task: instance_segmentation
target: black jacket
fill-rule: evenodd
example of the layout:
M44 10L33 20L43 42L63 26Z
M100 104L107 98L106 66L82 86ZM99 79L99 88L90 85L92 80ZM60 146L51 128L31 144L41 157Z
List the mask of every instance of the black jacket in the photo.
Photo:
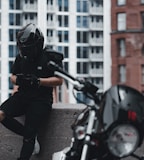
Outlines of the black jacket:
M12 74L16 75L17 74L25 74L25 75L29 74L33 74L39 78L45 78L54 76L54 72L48 67L48 63L51 59L51 57L49 53L45 51L43 51L41 55L34 61L30 61L24 58L23 58L18 54L13 65L12 70ZM39 86L41 87L35 89L27 88L23 88L19 87L19 92L22 92L27 94L28 95L36 98L41 97L45 98L52 97L52 93L53 89L52 87L43 86ZM62 66L62 59L60 60L55 59L55 61L58 65Z

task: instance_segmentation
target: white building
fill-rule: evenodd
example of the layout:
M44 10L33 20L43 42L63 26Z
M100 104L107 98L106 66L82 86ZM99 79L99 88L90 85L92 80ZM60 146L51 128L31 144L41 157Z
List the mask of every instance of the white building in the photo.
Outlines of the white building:
M23 26L30 22L37 24L41 29L44 35L45 39L45 44L47 44L51 47L64 53L64 67L69 73L75 77L88 79L98 86L100 92L108 88L111 84L111 67L110 44L110 0L42 0L0 0L0 66L0 101L2 102L10 96L12 89L12 85L9 80L11 66L17 53L16 44L16 32ZM58 94L58 102L68 103L75 103L75 100L72 94L72 85L68 84L68 88L66 91L66 86L64 85L58 89L57 96Z

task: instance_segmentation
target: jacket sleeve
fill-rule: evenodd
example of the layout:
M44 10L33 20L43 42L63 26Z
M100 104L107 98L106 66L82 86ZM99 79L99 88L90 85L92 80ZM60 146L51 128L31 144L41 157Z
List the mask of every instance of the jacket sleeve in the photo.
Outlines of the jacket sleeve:
M11 69L11 73L15 75L19 73L21 73L20 61L20 57L21 56L17 55Z

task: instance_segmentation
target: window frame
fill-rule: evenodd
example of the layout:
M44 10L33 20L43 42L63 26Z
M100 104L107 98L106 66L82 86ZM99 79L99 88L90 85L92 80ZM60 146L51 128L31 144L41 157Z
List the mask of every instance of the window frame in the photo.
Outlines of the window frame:
M121 38L117 40L117 44L118 48L117 46L118 50L118 56L123 57L127 56L126 55L126 43L125 38Z
M120 6L126 5L126 0L117 0L117 5Z
M124 12L120 12L118 13L117 14L117 30L120 31L126 30L126 13Z
M121 83L125 83L126 81L126 65L124 64L120 65L119 66L119 82Z

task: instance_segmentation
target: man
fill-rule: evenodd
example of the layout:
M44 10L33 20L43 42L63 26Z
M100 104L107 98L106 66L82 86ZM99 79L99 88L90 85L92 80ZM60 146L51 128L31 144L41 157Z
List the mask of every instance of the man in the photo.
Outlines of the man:
M45 49L43 49L44 39L42 32L35 25L30 23L24 27L18 32L17 37L17 45L19 52L16 58L13 66L12 71L11 79L12 83L18 86L18 90L8 99L1 105L0 110L0 122L6 127L12 131L24 137L23 140L23 145L18 160L29 160L33 152L34 148L35 141L38 129L42 122L43 118L48 116L48 114L52 107L53 98L52 95L53 87L60 85L62 85L63 80L59 77L54 76L53 71L48 67L48 63L51 59L50 53ZM25 114L25 121L24 126L14 118ZM62 67L62 61L63 57L61 55L58 59L54 59L54 57L52 57L54 61ZM57 54L58 52L53 51Z

